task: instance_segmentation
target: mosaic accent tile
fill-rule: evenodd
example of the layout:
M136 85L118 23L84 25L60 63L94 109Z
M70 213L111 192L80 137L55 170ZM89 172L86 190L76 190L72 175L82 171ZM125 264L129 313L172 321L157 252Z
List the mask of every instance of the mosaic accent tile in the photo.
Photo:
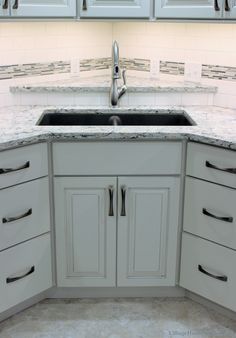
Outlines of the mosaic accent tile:
M214 79L217 80L236 81L236 67L230 67L215 65L207 65L203 64L202 67L202 75L200 75L204 78Z
M71 69L70 61L56 61L52 62L36 63L0 66L0 80L12 79L14 78L36 76L60 74L61 73L70 73ZM201 77L218 80L236 81L236 67L230 67L215 65L209 65L203 64ZM111 68L111 57L106 58L86 59L80 60L80 71L83 72L97 70L105 70ZM123 70L124 69L146 72L150 72L150 59L140 59L136 58L132 59L128 58L120 58L120 65ZM183 76L185 64L181 62L165 61L160 61L160 73L179 76Z
M165 74L174 75L184 75L184 63L175 62L165 61L161 61L160 64L160 72Z
M144 59L136 59L121 58L120 63L121 68L128 69L128 70L132 70L148 72L150 71L150 60Z
M111 58L99 58L95 59L84 59L80 60L80 71L83 72L87 71L98 70L109 69L111 65Z
M39 63L23 64L4 66L0 66L0 80L11 79L19 77L25 77L34 76L49 75L61 73L66 73L70 72L70 63L66 61L54 61L56 62L44 63Z

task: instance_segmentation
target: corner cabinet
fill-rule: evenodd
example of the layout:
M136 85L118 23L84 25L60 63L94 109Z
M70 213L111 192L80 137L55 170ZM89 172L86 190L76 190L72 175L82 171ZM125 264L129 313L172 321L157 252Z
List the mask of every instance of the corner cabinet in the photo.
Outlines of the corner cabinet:
M80 0L80 17L83 18L95 17L98 18L149 18L151 13L150 4L151 0L125 0L121 1L117 0Z
M178 232L179 192L181 164L181 143L173 142L82 142L78 143L55 143L53 149L55 196L57 273L58 286L64 287L133 286L174 286L176 282L176 271Z
M236 160L235 151L189 142L187 152L187 157L184 212L182 242L182 250L180 280L180 286L181 286L212 301L232 310L236 312L236 272L235 268L236 256L236 214L235 210L236 190Z
M0 313L5 311L52 287L53 283L52 276L52 265L50 221L49 189L48 168L48 160L47 145L43 143L4 151L0 152L0 265Z
M6 17L8 16L13 17L76 17L76 0L0 0L0 17Z
M224 0L203 0L200 2L196 0L189 0L185 1L175 0L155 0L155 16L158 20L158 18L194 19L236 19L236 1Z

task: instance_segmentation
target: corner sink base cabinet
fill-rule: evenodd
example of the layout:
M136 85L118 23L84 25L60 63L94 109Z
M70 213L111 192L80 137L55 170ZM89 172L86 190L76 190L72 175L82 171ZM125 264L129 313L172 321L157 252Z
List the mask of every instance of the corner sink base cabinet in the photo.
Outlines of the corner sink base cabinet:
M187 157L180 277L178 282L179 249L180 235L179 215L182 205L181 197L184 157L182 153L182 143L177 141L116 141L76 142L56 142L52 144L52 166L48 166L47 144L41 143L0 152L0 162L1 232L0 251L0 320L6 318L39 300L39 297L61 297L182 296L186 289L231 310L236 311L236 276L234 267L236 258L236 237L234 204L236 189L236 166L235 151L188 142ZM55 228L51 227L52 211L48 202L53 200L55 207ZM48 175L48 168L54 171Z
M55 177L55 193L57 253L57 261L58 285L66 287L131 286L175 286L175 280L178 221L178 210L179 188L179 177L137 177Z

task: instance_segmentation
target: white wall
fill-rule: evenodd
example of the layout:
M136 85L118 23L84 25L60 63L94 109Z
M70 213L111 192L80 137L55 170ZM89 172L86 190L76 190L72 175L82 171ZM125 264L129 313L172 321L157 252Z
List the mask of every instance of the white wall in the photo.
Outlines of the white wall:
M5 65L62 60L68 60L76 58L106 57L111 55L111 44L113 39L117 39L120 46L120 53L122 57L155 58L170 61L189 62L229 66L236 66L236 46L234 42L236 37L236 24L190 23L116 22L46 22L9 22L0 24L0 66ZM216 97L215 104L231 107L236 107L236 81L203 80L203 83L208 83L219 86L219 93ZM20 82L24 83L25 79L0 81L0 105L9 103L8 86Z

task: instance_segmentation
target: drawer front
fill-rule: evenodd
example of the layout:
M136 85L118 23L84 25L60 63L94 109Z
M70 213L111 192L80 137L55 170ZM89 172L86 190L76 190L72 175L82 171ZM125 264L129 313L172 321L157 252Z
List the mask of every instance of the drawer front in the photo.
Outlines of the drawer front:
M14 185L33 179L44 176L48 175L48 167L47 148L47 144L37 144L33 145L24 147L1 152L0 155L0 188L2 188Z
M200 178L210 181L236 188L236 152L231 150L221 149L211 146L207 146L195 143L188 143L187 160L187 166L186 171L187 175L189 175ZM235 169L235 173L230 173L225 169Z
M0 312L4 311L17 304L51 287L52 285L51 251L50 238L50 234L46 234L35 239L26 242L4 251L0 253L0 300L1 298L0 307Z
M167 175L176 174L180 174L181 168L181 158L182 144L179 142L81 142L79 143L55 143L53 146L53 152L54 174L57 175L136 175L146 174L155 175L162 174Z
M46 177L41 179L11 187L6 189L0 190L0 250L16 244L49 231L50 229L49 195L48 178Z
M236 196L236 190L197 179L186 177L184 212L184 230L191 233L218 243L234 249L236 249L236 210L235 206Z
M235 251L196 237L189 234L183 233L182 244L181 270L180 275L180 285L185 288L210 300L234 311L236 311L236 268L235 270L236 255ZM219 276L222 280L214 278Z

